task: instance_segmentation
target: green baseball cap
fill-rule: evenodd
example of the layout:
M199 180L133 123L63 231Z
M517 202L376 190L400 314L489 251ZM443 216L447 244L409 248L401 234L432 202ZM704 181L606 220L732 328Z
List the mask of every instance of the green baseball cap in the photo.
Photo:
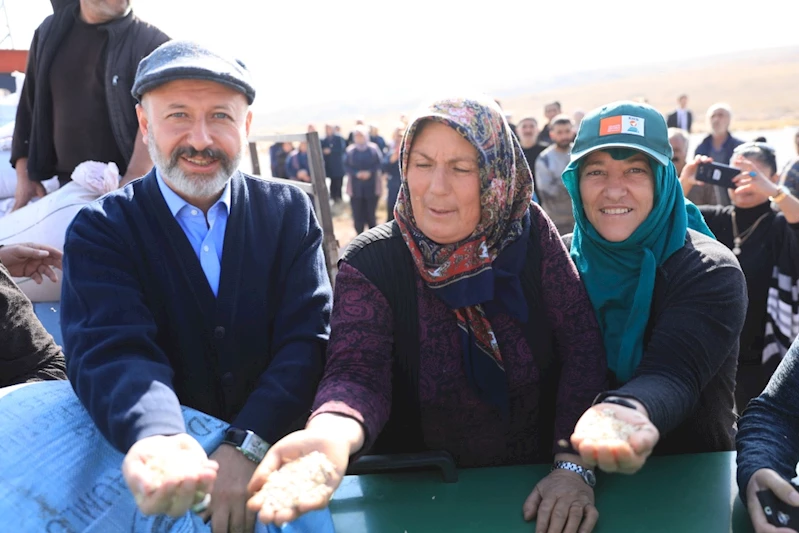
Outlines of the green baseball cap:
M629 101L618 101L597 108L587 113L582 121L571 151L571 162L576 161L597 150L608 148L630 148L644 152L665 166L671 161L673 151L669 142L666 122L662 114L650 105Z

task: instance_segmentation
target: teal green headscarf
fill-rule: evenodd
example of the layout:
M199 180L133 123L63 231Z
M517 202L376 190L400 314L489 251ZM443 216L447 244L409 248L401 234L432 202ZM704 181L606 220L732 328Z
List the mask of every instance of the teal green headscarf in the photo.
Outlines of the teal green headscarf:
M654 199L652 211L641 225L623 242L611 242L602 238L585 216L579 189L579 174L580 160L571 162L562 175L563 182L572 199L575 224L571 246L571 255L581 275L600 324L608 359L608 366L623 384L631 379L644 353L643 340L649 317L654 286L656 269L685 244L687 227L714 238L697 207L685 199L673 164L662 165L649 156L649 162L654 174ZM627 148L611 148L604 150L617 160L626 159L640 152Z

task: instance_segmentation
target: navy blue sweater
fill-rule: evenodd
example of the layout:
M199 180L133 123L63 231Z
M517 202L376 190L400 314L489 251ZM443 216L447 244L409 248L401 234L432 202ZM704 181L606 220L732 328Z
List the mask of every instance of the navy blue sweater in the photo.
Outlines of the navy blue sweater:
M760 396L751 400L738 423L739 430L737 436L737 477L741 498L746 501L746 490L752 475L759 469L766 468L774 470L788 481L796 475L796 467L799 457L799 339L796 339L770 380L765 390Z
M180 403L253 431L272 444L287 432L297 420L307 415L322 371L325 345L328 338L332 295L321 248L322 234L307 196L294 186L269 182L238 173L231 180L232 205L225 236L218 299L214 296L189 241L167 207L152 173L94 202L80 211L66 233L61 321L69 380L103 435L122 452L144 437L185 432Z
M344 162L345 151L347 146L346 140L338 134L333 134L320 140L322 150L329 149L330 153L324 155L325 168L327 177L342 177L345 175Z
M309 157L307 152L303 152L296 149L288 155L286 162L286 171L289 179L296 179L297 175L300 170L305 170L306 172L310 172L309 161Z

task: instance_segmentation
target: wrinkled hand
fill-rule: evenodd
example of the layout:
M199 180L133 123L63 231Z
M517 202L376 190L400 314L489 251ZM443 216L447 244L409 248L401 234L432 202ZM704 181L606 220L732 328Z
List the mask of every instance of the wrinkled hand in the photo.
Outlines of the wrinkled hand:
M265 524L281 524L289 522L310 511L325 508L336 489L341 483L349 463L350 446L345 440L331 437L330 433L312 429L306 429L289 434L269 449L267 455L258 467L249 484L250 493L255 493L250 499L247 505L248 509L258 513L258 519ZM309 454L314 451L322 453L334 464L336 473L328 482L329 492L324 496L314 496L302 501L295 507L290 509L276 509L264 505L264 496L258 492L263 488L270 473L277 470L283 465Z
M737 186L735 193L753 191L769 197L777 195L779 191L779 187L765 176L753 163L738 154L733 160L731 165L741 170L741 173L732 180Z
M590 465L595 465L603 471L630 474L637 472L643 466L659 440L659 432L646 415L634 409L618 405L606 403L600 403L592 407L584 413L576 425L575 430L571 437L572 446L579 452L583 461ZM608 409L613 412L618 420L632 424L640 427L628 437L626 441L616 438L603 438L597 435L596 428L592 422L596 414Z
M62 252L50 246L28 242L3 246L0 250L0 261L8 270L13 277L29 277L41 285L44 275L54 283L59 281L53 268L62 269Z
M795 533L795 530L788 528L779 528L769 524L765 516L763 509L757 496L757 492L764 490L771 490L777 498L793 506L799 507L799 494L793 486L776 472L770 469L761 469L756 471L750 479L746 491L747 506L752 523L756 533Z
M249 482L258 465L245 457L241 452L231 445L223 444L211 455L211 459L217 462L219 466L217 477L211 495L211 504L208 510L200 515L206 522L210 519L213 533L250 533L254 531L256 513L248 511L246 506L249 495L247 488Z
M165 514L174 517L182 516L195 504L202 500L202 496L212 489L217 474L218 464L208 459L204 450L194 438L185 433L172 436L155 436L142 439L131 447L124 459L122 466L123 476L141 512L146 515Z
M536 519L536 533L591 533L600 515L594 505L594 492L577 473L561 469L553 471L536 485L532 492L523 505L523 518L528 521Z

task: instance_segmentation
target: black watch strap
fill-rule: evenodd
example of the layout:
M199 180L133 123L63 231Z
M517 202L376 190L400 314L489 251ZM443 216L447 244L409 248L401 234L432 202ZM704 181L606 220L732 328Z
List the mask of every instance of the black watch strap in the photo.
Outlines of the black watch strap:
M227 444L233 446L238 450L246 457L254 462L259 463L264 457L270 446L267 442L251 431L240 429L241 428L230 427L225 433L223 440L223 444Z
M240 447L243 443L247 436L247 430L231 427L226 430L222 443L231 445L236 447Z
M604 399L599 403L609 403L619 405L635 410L638 408L630 401L623 398L615 397L609 397Z

